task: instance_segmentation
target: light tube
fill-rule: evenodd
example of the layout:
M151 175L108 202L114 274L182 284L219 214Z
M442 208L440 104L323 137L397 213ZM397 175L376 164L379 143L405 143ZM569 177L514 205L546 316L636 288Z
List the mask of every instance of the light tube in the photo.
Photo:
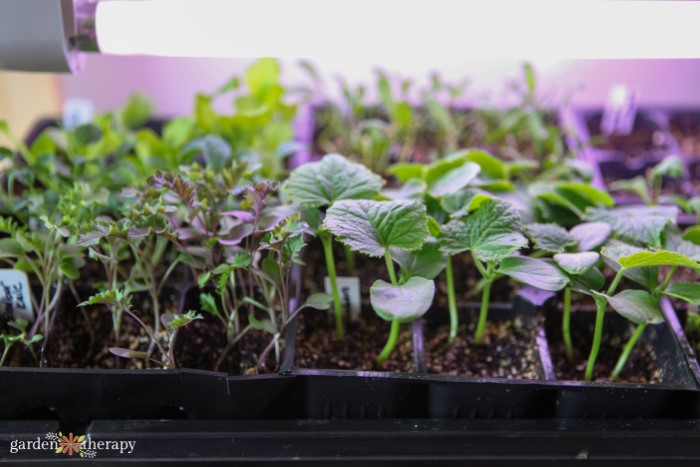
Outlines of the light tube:
M518 0L141 0L112 0L99 2L96 17L98 42L101 53L193 57L359 57L380 60L384 58L455 59L573 59L700 58L700 45L697 22L700 17L700 2L680 1Z

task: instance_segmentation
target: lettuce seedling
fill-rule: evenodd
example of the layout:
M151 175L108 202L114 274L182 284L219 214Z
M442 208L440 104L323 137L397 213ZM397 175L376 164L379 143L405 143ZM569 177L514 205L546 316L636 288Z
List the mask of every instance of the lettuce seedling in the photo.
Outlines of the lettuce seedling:
M483 279L482 299L478 323L476 327L474 338L478 344L482 340L487 319L491 288L494 281L503 276L508 276L515 280L549 291L558 291L566 286L568 279L558 268L543 260L513 255L529 243L521 232L520 218L511 204L500 200L488 199L482 202L474 213L465 218L453 220L442 228L439 238L442 251L447 254L457 254L469 250L473 260Z
M414 201L391 201L345 200L334 203L328 210L323 226L333 234L341 242L348 245L355 251L374 257L384 257L390 281L376 280L370 290L370 298L373 309L383 319L391 322L390 334L386 344L377 358L377 364L381 367L390 356L397 344L401 324L412 322L427 312L431 305L435 290L434 281L415 275L405 274L399 279L396 274L392 257L392 251L400 250L411 252L421 249L428 236L426 209L424 205ZM408 268L408 261L404 261L404 268Z
M283 189L288 201L299 205L310 210L318 210L331 206L338 201L352 199L368 199L376 197L384 183L381 178L362 165L350 162L343 156L336 154L331 154L325 156L320 162L308 163L294 170L284 184ZM322 242L334 303L336 331L338 338L342 340L344 336L344 331L342 313L342 304L337 283L335 262L332 250L332 233L323 228L317 228L316 233ZM320 212L315 212L315 217L320 217Z

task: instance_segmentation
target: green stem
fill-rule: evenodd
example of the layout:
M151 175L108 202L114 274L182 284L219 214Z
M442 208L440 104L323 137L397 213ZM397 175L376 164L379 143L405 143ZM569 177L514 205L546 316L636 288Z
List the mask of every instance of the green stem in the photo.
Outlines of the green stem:
M347 274L351 276L355 276L355 253L348 245L344 244L344 250L347 268Z
M449 342L453 343L457 336L459 322L458 321L458 315L456 301L453 270L452 265L452 256L447 256L446 273L446 277L448 293L448 305L450 320L450 327Z
M323 246L328 274L333 296L336 330L338 339L344 340L343 312L341 299L338 287L336 273L335 265L332 248L332 238L330 234L321 234L320 236Z
M562 322L562 333L566 351L566 356L570 363L573 363L573 349L570 330L571 304L571 288L568 286L565 290L563 315Z
M677 266L672 266L662 283L655 289L654 294L655 296L659 294L659 292L661 292L665 291L669 284L673 276L677 269Z
M617 273L614 279L607 292L607 295L610 296L614 293L620 282L625 271L625 269L624 268L620 268Z
M477 344L481 343L485 329L488 312L490 293L493 280L488 278L485 283L484 288L482 294L482 299L481 306L478 323L475 333L474 338Z
M604 316L607 303L606 299L596 303L596 318L593 342L590 353L585 372L585 381L592 381L593 371L600 348L602 337Z
M5 342L4 350L1 358L0 359L0 367L2 367L3 366L7 356L11 347L11 346L6 343Z
M398 341L400 326L400 322L396 319L392 321L391 328L389 337L383 349L379 355L376 360L377 365L381 367L384 364L391 354L396 346Z
M647 325L648 324L638 324L637 328L626 344L624 349L618 360L610 377L611 381L615 381L619 376L626 364L629 357L637 342L643 333Z
M385 259L387 267L391 282L394 286L398 284L394 267L389 250L388 248L385 248Z

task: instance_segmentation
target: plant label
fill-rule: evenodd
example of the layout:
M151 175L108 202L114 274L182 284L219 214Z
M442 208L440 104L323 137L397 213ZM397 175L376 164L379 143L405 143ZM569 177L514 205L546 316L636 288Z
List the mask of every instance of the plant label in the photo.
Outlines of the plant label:
M621 134L625 135L631 133L634 124L637 108L635 95L634 91L624 85L616 85L611 88L604 110L602 118L601 127L603 133L607 135L614 134Z
M0 318L8 320L22 318L28 321L34 321L28 278L26 273L22 271L11 269L0 269Z
M361 307L361 301L360 282L358 277L349 277L337 276L337 282L344 314L349 315L351 321L356 322L359 318ZM329 278L325 277L324 282L325 292L332 295L332 290ZM333 307L329 307L328 313L333 314Z
M90 100L82 98L70 98L65 100L63 107L63 124L66 129L71 130L79 126L89 123L93 120L95 111L93 103Z

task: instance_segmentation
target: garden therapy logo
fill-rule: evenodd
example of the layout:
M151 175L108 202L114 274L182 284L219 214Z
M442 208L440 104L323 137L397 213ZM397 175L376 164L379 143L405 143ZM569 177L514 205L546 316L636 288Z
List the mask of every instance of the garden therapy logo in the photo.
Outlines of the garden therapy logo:
M36 451L41 450L52 450L56 454L61 454L69 456L74 456L82 458L92 458L96 457L99 451L117 451L121 454L131 454L134 450L136 441L111 441L107 440L95 441L91 439L90 435L75 435L71 433L65 435L60 432L56 433L46 433L44 440L39 437L33 440L12 440L10 443L10 453L15 454L21 451L32 450Z

